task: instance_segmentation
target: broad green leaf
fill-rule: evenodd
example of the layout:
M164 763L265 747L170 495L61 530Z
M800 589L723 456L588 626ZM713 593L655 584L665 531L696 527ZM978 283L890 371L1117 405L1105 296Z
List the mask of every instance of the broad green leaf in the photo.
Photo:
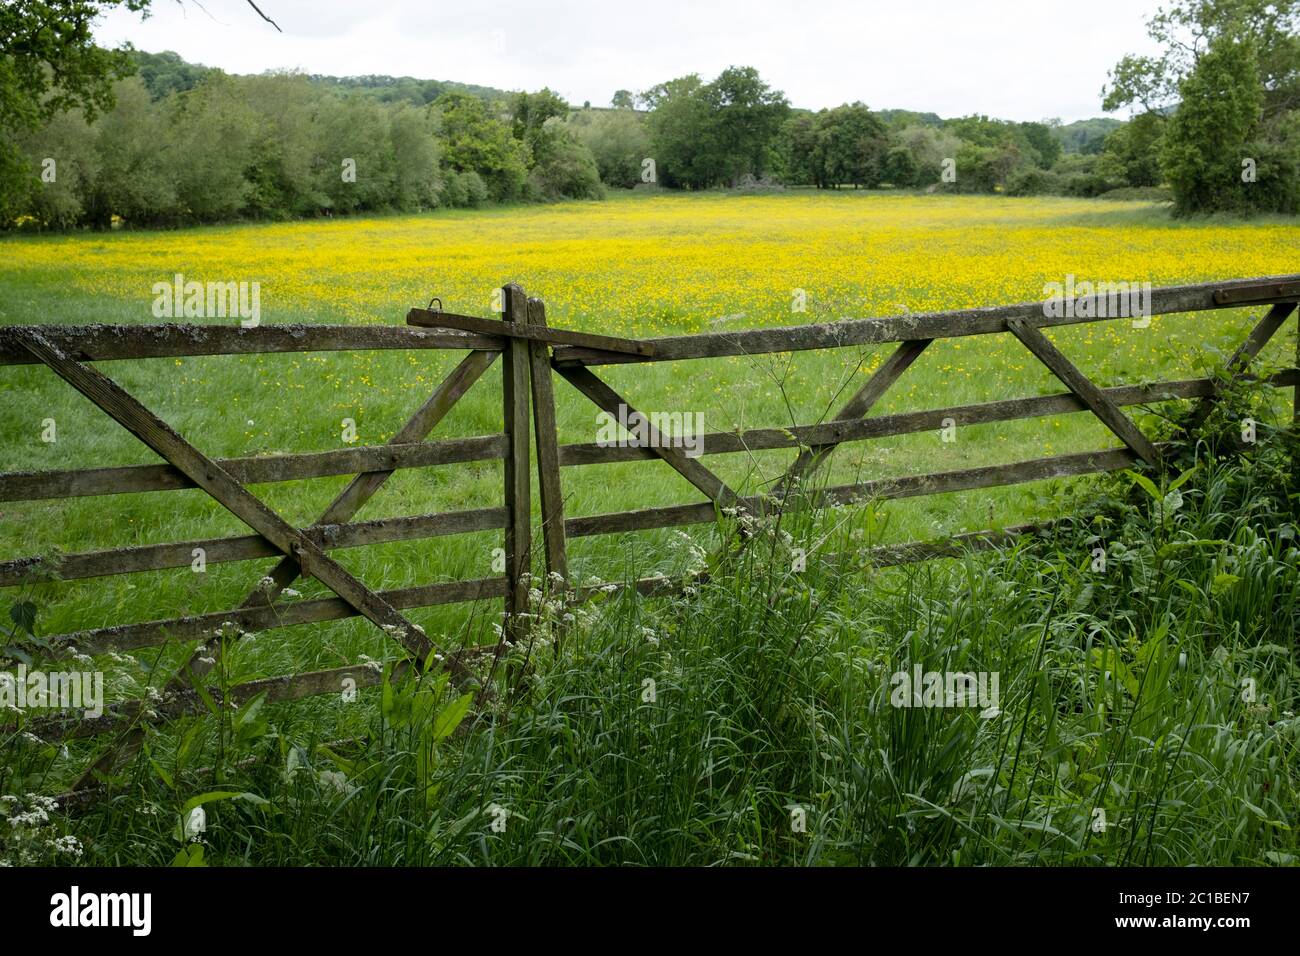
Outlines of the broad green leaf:
M433 727L433 742L437 743L450 736L464 719L468 712L474 697L474 693L466 693L450 703L438 714Z

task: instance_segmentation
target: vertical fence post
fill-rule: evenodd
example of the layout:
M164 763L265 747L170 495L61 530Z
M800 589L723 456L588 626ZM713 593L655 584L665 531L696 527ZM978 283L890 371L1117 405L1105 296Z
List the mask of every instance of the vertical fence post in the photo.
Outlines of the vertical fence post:
M555 574L568 582L567 550L564 523L564 508L559 459L556 412L549 347L543 342L531 340L528 344L536 445L542 527L548 583L551 574ZM528 299L528 323L537 326L546 326L545 304L540 298Z
M1295 511L1300 512L1300 382L1293 387L1293 409L1292 436L1293 444L1291 494L1298 496L1293 507ZM1296 307L1295 317L1296 327L1296 348L1295 367L1300 372L1300 302Z
M504 502L506 510L505 553L506 592L503 625L503 640L514 641L522 634L524 618L520 617L528 608L528 575L531 565L529 418L528 343L520 338L506 338L503 350L503 416L507 447L504 469ZM503 319L508 322L525 323L527 318L527 300L523 289L515 282L503 287Z

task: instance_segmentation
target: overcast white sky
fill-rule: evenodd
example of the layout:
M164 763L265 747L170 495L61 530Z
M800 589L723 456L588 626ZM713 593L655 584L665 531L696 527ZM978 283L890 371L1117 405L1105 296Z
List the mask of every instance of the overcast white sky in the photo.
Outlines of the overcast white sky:
M693 71L708 79L729 65L753 65L796 106L817 109L860 98L871 107L932 111L946 117L982 113L1018 121L1058 117L1066 121L1101 115L1100 92L1108 70L1124 52L1152 52L1143 24L1159 0L827 0L797 3L778 0L469 0L441 3L416 0L255 0L284 30L283 34L261 21L244 0L155 1L148 20L120 11L105 17L96 33L101 44L114 45L126 40L147 51L174 50L188 60L243 74L281 68L336 75L383 74L468 82L508 89L553 88L574 104L606 105L615 89L639 90Z

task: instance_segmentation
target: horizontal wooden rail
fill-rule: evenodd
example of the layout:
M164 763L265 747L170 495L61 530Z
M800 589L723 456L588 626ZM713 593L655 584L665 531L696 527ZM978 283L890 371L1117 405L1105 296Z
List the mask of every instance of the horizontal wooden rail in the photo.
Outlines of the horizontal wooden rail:
M457 463L503 459L506 447L505 435L487 435L437 441L352 447L329 451L221 459L215 461L242 484L259 484L352 474L372 471L436 466ZM0 501L31 500L190 489L198 486L176 468L166 463L73 470L0 474Z
M886 415L873 418L824 422L816 424L706 434L698 438L703 455L724 454L848 442L936 430L950 417L960 426L983 424L1089 411L1083 401L1070 392ZM1102 392L1118 405L1127 406L1209 396L1215 393L1215 379L1202 378L1104 388ZM560 446L560 464L567 467L656 459L655 450L643 447L577 443ZM1265 379L1275 387L1300 385L1300 369L1287 369Z
M74 554L24 557L0 562L0 588L51 580L71 580L191 566L195 549L202 549L205 564L231 563L280 555L280 551L258 534L129 547ZM306 527L299 529L325 551L400 541L499 529L506 526L506 513L504 507L497 507Z
M92 654L160 646L170 643L212 638L227 622L246 632L257 632L303 624L339 620L356 616L358 612L341 598L324 598L248 607L184 617L91 629L44 638L59 652L78 652ZM396 609L418 608L503 597L506 592L506 578L496 577L433 584L375 592Z
M84 738L117 731L125 724L134 722L153 723L207 712L206 704L194 690L182 690L169 695L164 701L149 705L134 701L116 705L97 718L87 718L73 714L50 714L37 719L22 729L42 739L55 740ZM352 665L336 668L253 680L231 687L223 697L218 688L205 688L214 701L240 705L263 693L267 694L267 703L292 701L329 693L341 693L345 681L351 680L357 688L375 686L382 682L382 672L368 665ZM17 729L14 725L0 728L0 733ZM399 661L400 672L405 672L409 666ZM153 711L156 716L148 716L146 711Z
M1106 296L1092 296L1066 300L1075 304L1070 314L1048 317L1043 302L815 324L685 335L644 340L654 349L654 356L634 356L573 347L556 348L553 361L556 365L575 364L594 365L666 361L870 345L911 340L956 337L1007 332L1008 319L1023 318L1042 328L1110 320L1116 316L1094 316L1096 304ZM1229 308L1215 298L1219 292L1248 297L1248 305L1293 300L1298 296L1285 290L1300 280L1300 274L1281 276L1151 289L1151 315ZM1088 315L1078 315L1080 302L1089 304Z
M1059 524L1059 518L1045 521L959 534L937 539L873 546L851 553L808 554L808 560L826 564L858 563L863 569L895 567L942 558L953 558L1010 544L1027 535L1050 531ZM633 589L638 595L650 597L680 594L685 587L702 585L711 579L708 571L693 575L675 577L655 575L628 581L586 584L574 589L572 603L579 605L599 593L616 593Z
M235 325L203 325L169 323L132 325L49 325L0 327L0 366L37 364L37 360L22 346L23 334L34 331L76 361L95 361L218 355L411 349L467 349L500 350L501 339L458 332L436 332L406 327L317 325L313 324L266 325L246 329Z
M1126 447L1035 459L1007 464L868 481L823 489L787 502L785 506L814 507L838 506L861 500L890 499L930 495L1120 470L1134 466L1137 458ZM565 519L566 534L577 537L674 527L712 522L717 519L717 506L711 501ZM781 503L762 496L741 498L737 507L757 513L771 510ZM1162 449L1171 447L1170 442L1156 446Z
M642 341L584 332L552 328L548 326L518 321L503 321L423 309L411 309L407 316L407 324L418 327L455 330L505 338L519 338L535 342L578 346L601 350L645 356L653 355L653 348Z
M43 716L26 725L22 729L44 739L54 740L84 738L117 731L132 723L158 723L189 715L201 715L209 712L206 703L190 688L175 690L159 702L147 704L138 700L111 704L99 718L86 718L76 713L60 712ZM214 702L241 705L261 694L266 694L266 703L284 703L329 694L341 694L347 680L357 689L377 686L383 682L383 668L377 665L361 664L256 679L230 687L224 697L218 688L210 687L205 689ZM448 655L461 663L493 651L494 645L481 645L449 650ZM398 682L412 673L410 660L400 659L392 662L391 679ZM0 725L0 733L13 732L17 725Z

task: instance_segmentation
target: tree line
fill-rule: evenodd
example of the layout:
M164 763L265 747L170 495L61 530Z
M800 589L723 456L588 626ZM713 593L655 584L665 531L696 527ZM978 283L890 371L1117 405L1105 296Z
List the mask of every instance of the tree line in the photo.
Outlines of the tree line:
M899 110L875 112L859 101L817 111L796 109L752 67L731 67L707 82L696 74L669 80L639 93L618 90L609 109L573 108L551 90L517 93L407 77L326 77L287 73L237 76L187 63L174 54L100 50L91 43L86 10L110 4L68 0L38 5L73 19L53 34L11 12L0 14L0 194L0 224L43 228L216 222L601 197L606 189L654 186L692 190L743 185L919 189L1028 195L1094 196L1130 190L1167 190L1178 214L1219 210L1300 212L1300 42L1295 34L1300 0L1178 0L1152 17L1148 30L1166 52L1162 57L1123 57L1103 92L1105 109L1134 108L1131 121L1010 122L979 115L953 119Z

